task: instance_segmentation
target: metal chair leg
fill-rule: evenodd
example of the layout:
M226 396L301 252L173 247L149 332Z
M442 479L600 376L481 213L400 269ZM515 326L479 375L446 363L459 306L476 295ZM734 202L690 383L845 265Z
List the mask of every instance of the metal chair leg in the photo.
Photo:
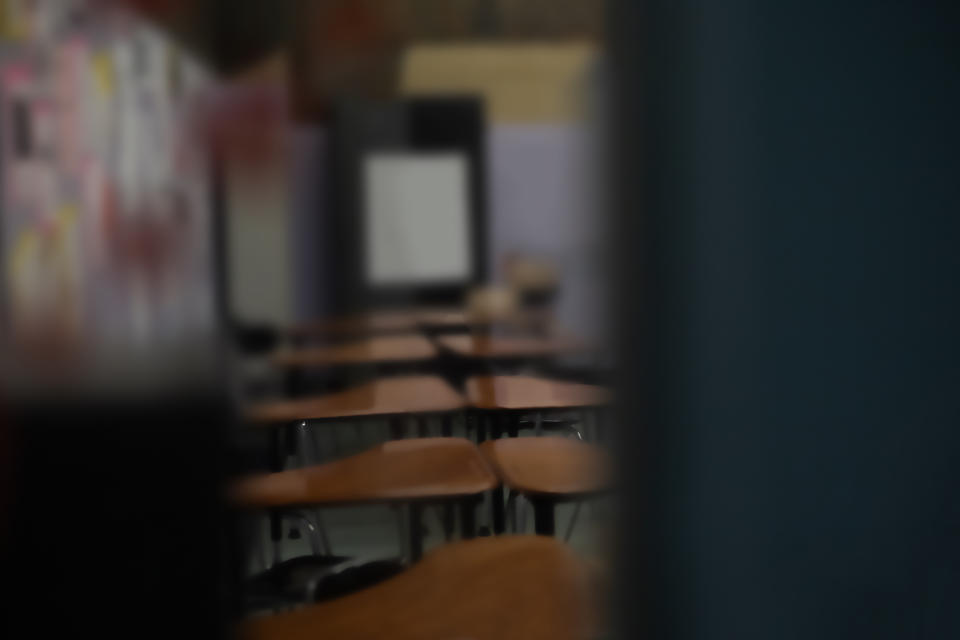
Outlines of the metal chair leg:
M508 495L506 508L508 529L512 533L518 533L517 494L515 491L511 490Z
M519 508L518 519L518 527L519 525L518 533L525 533L527 529L527 516L530 506L529 501L525 499L523 495L519 493L517 501L517 504Z
M448 502L440 508L440 513L445 539L448 543L452 540L454 532L454 523L455 517L454 506Z
M282 560L282 515L278 512L279 510L273 509L270 515L270 523L272 547L272 566L278 565Z
M308 537L313 555L323 555L325 546L319 533L319 529L305 512L294 512L289 515L298 519L307 529L309 533Z
M423 553L423 538L425 532L423 526L423 510L421 505L414 503L409 506L409 517L410 521L409 538L409 553L408 558L411 563L419 561Z
M320 451L317 431L313 430L311 439L311 432L306 421L301 421L297 426L297 444L299 465L303 467L319 463ZM319 509L312 509L313 521L317 538L322 545L325 553L332 555L333 553L328 534L324 525L322 515Z
M244 540L248 563L246 570L249 571L251 564L256 566L255 572L264 571L268 569L270 565L267 555L266 535L264 537L264 521L260 514L255 513L243 516L241 520L243 527Z
M481 498L480 521L479 527L485 527L492 531L494 523L493 518L494 500L492 499L491 490L483 493ZM477 445L485 442L489 431L492 437L493 426L492 422L488 417L481 415L476 416L477 438Z
M310 465L310 457L308 454L308 448L312 446L308 442L308 430L306 421L301 421L295 426L296 434L296 450L298 465L302 468Z
M564 542L569 542L571 536L578 519L580 513L582 502L577 502L575 506L574 512L568 524L564 537ZM582 426L583 430L589 432L588 412L582 412L578 414L578 423ZM584 441L583 432L570 424L570 428L580 441Z
M399 557L403 558L407 557L408 548L407 536L408 532L405 523L404 507L398 505L394 507L397 525L397 539L398 543Z
M492 530L495 535L499 535L505 533L505 526L506 512L504 502L504 490L503 485L499 485L491 491L492 523Z
M595 411L587 411L582 414L585 420L584 430L586 431L587 439L593 442L598 442L597 433L597 417Z
M582 503L578 501L575 506L574 512L568 524L566 532L564 536L564 542L569 542L573 530L577 522L578 517L580 512Z
M567 426L580 441L584 441L585 439L581 430L576 426L572 423ZM577 424L585 428L585 424L583 414L578 414Z
M272 566L277 564L281 561L282 553L281 547L282 543L282 512L275 508L268 511L269 524L269 533L272 550ZM285 447L287 426L274 429L271 440L271 471L277 472L283 470L285 466Z

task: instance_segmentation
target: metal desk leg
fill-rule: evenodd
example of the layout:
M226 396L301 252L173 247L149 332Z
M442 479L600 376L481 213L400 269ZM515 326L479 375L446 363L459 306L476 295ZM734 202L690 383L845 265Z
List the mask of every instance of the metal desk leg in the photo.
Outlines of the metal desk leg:
M526 533L527 528L528 500L526 500L522 494L517 494L516 507L517 505L517 519L518 529L517 533Z
M486 440L487 434L487 423L489 418L483 414L475 414L475 419L477 430L477 444L480 445ZM483 505L482 513L484 520L489 512L487 509L487 503L490 499L490 494L484 493L481 498L481 501ZM489 533L489 527L485 530Z
M475 537L476 533L476 500L471 498L463 500L460 504L460 512L461 534L461 539L471 539Z
M301 421L296 428L299 467L304 468L310 465L319 463L319 449L315 440L311 440L307 421ZM332 555L332 549L320 509L316 508L312 510L314 523L307 522L311 537L311 542L315 547L318 543L324 553ZM313 456L307 453L313 448Z
M448 502L442 508L442 517L445 540L450 541L452 538L454 527L454 506ZM452 417L448 414L441 416L441 437L452 437Z
M452 437L452 417L448 414L441 417L441 435L444 437Z
M535 531L537 535L553 536L555 532L555 506L553 501L541 498L532 498L534 510L535 526Z
M269 510L270 529L270 536L272 544L272 564L275 565L281 561L282 523L282 515L279 509L274 508ZM271 455L272 459L271 461L272 471L281 471L284 465L285 443L285 431L286 427L279 427L274 429Z
M423 540L424 532L422 520L423 513L421 504L412 503L409 508L410 526L409 557L411 562L416 562L421 558L423 551Z
M394 440L404 439L405 429L402 418L395 417L389 419L390 438Z
M491 439L497 439L502 438L506 430L508 417L503 414L499 415L495 415L489 419L490 427L490 435Z
M514 437L514 438L519 436L520 415L512 415L507 417L508 423L507 429L507 433L509 437Z
M492 508L493 530L494 534L499 535L505 533L505 517L504 490L502 484L492 490Z
M403 505L396 505L392 507L395 511L397 526L398 545L399 555L404 558L409 552L408 530L406 526L405 519L405 509Z
M454 505L447 503L443 505L441 514L442 518L442 524L446 542L452 540L455 524L455 520Z
M495 535L502 535L505 531L505 504L504 489L502 483L492 490L492 509L493 531ZM495 439L502 437L507 416L497 416L492 419L495 425L492 434Z
M520 533L518 526L519 524L518 517L517 500L518 494L513 490L509 490L506 505L507 518L510 532L514 534Z
M475 415L475 422L477 430L476 435L476 439L478 445L482 443L487 439L487 434L486 421L482 415Z
M578 519L581 510L582 502L576 502L575 509L568 524L564 538L564 542L569 542L573 531Z

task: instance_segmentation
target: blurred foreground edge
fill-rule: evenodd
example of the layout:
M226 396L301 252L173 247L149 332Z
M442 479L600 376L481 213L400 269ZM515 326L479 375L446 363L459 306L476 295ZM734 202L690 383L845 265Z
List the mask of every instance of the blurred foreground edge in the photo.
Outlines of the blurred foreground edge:
M118 397L31 395L9 401L3 409L10 468L4 468L4 493L12 495L9 512L0 514L0 582L6 595L0 608L0 638L47 637L84 630L100 637L129 637L167 638L181 636L221 638L233 609L235 549L220 497L224 427L228 416L223 396L211 389L190 392Z

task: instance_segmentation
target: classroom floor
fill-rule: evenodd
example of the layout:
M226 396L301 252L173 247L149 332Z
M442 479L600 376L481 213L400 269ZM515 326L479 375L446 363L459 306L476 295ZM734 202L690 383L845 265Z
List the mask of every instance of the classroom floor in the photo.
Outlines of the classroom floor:
M322 517L334 554L366 559L390 558L400 556L404 547L400 537L396 510L383 506L364 506L322 510ZM569 539L570 546L585 559L598 560L606 552L600 532L605 528L597 522L597 508L582 507L576 524ZM304 529L299 526L300 538L291 538L288 534L291 528L297 526L294 520L289 520L285 526L285 537L281 544L282 559L311 554L311 548ZM426 509L424 517L426 533L424 540L424 552L445 543L437 509ZM557 530L560 537L564 536L575 508L571 503L557 508ZM489 502L478 513L478 522L481 526L489 521ZM253 556L248 569L252 572L262 569L262 559ZM526 533L532 534L533 525L532 512L528 507ZM266 518L263 518L261 540L269 541ZM264 547L264 552L269 559L270 549Z

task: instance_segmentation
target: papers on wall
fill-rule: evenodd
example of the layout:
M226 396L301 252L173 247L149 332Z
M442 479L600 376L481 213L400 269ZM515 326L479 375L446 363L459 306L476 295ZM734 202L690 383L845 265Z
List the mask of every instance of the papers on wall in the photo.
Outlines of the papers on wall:
M416 285L465 281L470 277L473 249L469 240L469 213L467 159L462 153L419 154L415 153L373 153L366 158L364 169L364 199L365 274L367 282L373 286Z

